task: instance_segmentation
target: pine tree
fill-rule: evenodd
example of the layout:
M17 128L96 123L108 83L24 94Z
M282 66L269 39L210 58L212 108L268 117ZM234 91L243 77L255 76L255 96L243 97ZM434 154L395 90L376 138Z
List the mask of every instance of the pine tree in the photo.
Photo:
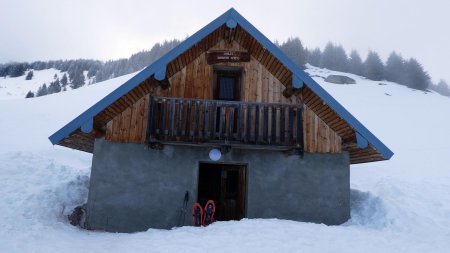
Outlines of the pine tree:
M36 92L36 97L38 97L43 96L48 94L48 90L46 84L44 83L40 88L39 86L37 93Z
M336 65L336 69L335 70L339 71L346 72L348 71L348 67L349 63L347 53L346 55L345 49L341 46L343 45L340 45L336 47L335 48Z
M341 45L337 46L333 45L333 43L329 42L326 46L321 56L320 68L321 67L326 68L331 70L342 71L344 72L348 70L348 58L344 49Z
M99 68L97 67L99 66L93 65L89 68L87 75L88 78L92 78L94 75L95 77L95 75Z
M26 95L25 99L26 98L33 98L35 96L33 92L31 91L29 91Z
M71 87L72 89L76 89L84 85L85 83L85 78L83 74L83 71L79 70L75 70L74 72L73 70L73 74L69 74L69 76L71 80Z
M369 79L377 81L383 80L384 76L384 66L379 56L376 52L370 51L364 63L364 76Z
M18 77L24 75L24 73L26 69L26 64L18 63L10 65L9 72L10 73L8 73L10 77Z
M356 50L352 50L349 60L349 72L354 74L362 76L364 73L364 67L362 61L362 60L359 54Z
M320 49L321 48L315 48L314 50L309 52L308 55L307 62L312 65L318 67L320 66L321 57L322 53Z
M437 90L435 91L437 91L441 94L445 96L450 96L450 88L448 84L447 84L445 80L441 79L437 85Z
M61 84L64 88L68 83L68 79L66 74L65 72L61 80L60 81Z
M401 55L399 55L395 52L392 52L388 58L386 62L385 71L385 76L386 80L399 83L404 85L405 79L405 62Z
M322 53L320 63L320 67L322 68L326 68L330 69L335 67L334 66L336 65L334 58L334 45L330 42L328 42L325 48Z
M61 91L61 87L59 79L58 78L48 86L48 94L59 93Z
M303 67L306 63L305 51L301 41L298 37L294 38L290 38L285 42L280 45L280 48L283 53L287 56L296 64L301 67Z
M411 88L422 90L426 90L430 83L430 78L427 72L425 72L422 66L416 59L412 58L406 63L406 72L405 70L406 78L406 84Z
M25 79L28 80L32 80L34 74L32 70L28 72Z
M439 84L433 85L435 84L430 84L429 87L430 89L435 91L440 94L445 96L449 96L450 98L450 87L446 82L446 81L442 79L437 83Z

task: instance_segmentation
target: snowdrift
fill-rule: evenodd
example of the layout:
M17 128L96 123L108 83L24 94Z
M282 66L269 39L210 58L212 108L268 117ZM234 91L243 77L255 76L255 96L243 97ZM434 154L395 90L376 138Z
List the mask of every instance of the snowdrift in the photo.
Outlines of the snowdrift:
M273 219L259 219L223 222L217 222L206 228L183 227L170 230L153 230L132 234L117 234L82 230L70 225L65 216L76 206L86 201L92 155L49 144L48 136L128 79L132 74L75 90L32 99L4 97L0 102L0 145L0 252L197 252L207 250L217 252L349 252L448 252L450 245L450 137L447 130L450 123L450 99L434 93L415 90L394 83L369 81L359 76L310 67L307 71L328 91L356 117L396 153L390 161L351 166L351 179L352 219L340 227ZM356 84L338 85L325 82L324 78L331 74L344 75L356 80Z

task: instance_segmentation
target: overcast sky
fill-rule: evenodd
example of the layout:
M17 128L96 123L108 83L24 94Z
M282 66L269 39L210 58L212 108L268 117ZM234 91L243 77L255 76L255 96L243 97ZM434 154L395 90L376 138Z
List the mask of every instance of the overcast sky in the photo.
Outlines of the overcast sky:
M282 41L290 37L298 36L306 47L324 47L328 41L342 44L349 54L351 49L357 49L364 58L369 50L377 51L384 61L393 49L407 58L414 57L420 61L436 82L442 77L450 82L450 10L450 0L321 0L273 1L219 1L215 0L195 1L105 0L0 0L0 63L15 61L25 61L84 58L105 60L128 57L132 54L145 49L150 49L154 43L174 38L182 39L198 30L230 8L233 7L270 39Z

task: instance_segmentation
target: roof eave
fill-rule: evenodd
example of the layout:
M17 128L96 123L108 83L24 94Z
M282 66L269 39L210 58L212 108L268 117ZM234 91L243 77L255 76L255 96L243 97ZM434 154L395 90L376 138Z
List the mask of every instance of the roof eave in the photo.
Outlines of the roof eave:
M49 139L53 145L57 144L67 136L84 124L86 122L93 119L93 117L106 108L116 100L153 75L158 72L179 55L193 46L203 38L230 20L234 13L238 13L232 8L223 14L191 36L186 40L150 65L137 74L115 90L106 96L87 110L71 121L59 130L50 136Z
M339 103L322 87L290 59L264 35L242 16L233 8L232 8L214 20L159 59L144 69L108 95L49 137L52 144L57 144L63 139L84 124L92 119L99 113L123 95L153 75L163 73L168 63L187 50L209 34L224 24L227 24L230 28L238 24L258 41L261 45L272 53L287 68L292 72L294 78L299 79L303 82L294 82L294 85L300 86L304 83L315 93L320 97L341 117L348 122L351 127L371 144L376 150L382 154L384 158L389 159L393 156L393 152L365 127Z

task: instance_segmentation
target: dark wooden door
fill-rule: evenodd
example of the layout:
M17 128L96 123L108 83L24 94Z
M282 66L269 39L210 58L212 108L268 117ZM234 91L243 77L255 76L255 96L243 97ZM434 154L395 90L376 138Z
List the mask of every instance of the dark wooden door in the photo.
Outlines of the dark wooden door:
M227 165L222 166L221 179L221 219L226 220L239 220L245 217L245 167L243 166Z
M208 198L214 200L216 204L216 219L221 221L232 220L239 220L245 217L246 176L246 168L244 165L226 164L218 164L200 163L199 189L198 198L199 203L203 205L207 200Z

